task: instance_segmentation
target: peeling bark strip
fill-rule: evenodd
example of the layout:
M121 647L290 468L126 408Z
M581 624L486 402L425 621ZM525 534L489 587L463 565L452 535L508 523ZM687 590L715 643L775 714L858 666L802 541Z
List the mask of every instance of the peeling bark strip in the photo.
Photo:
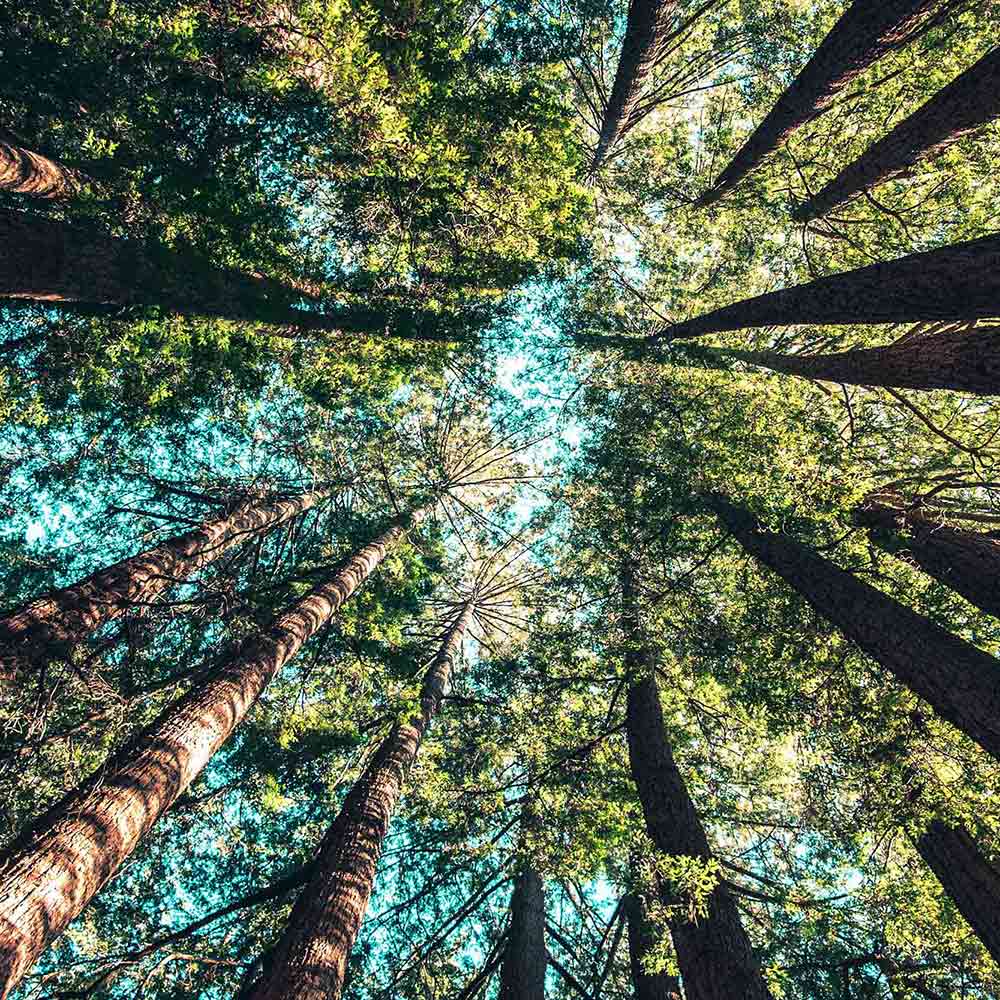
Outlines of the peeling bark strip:
M285 522L306 511L326 496L326 492L312 492L293 498L244 505L228 516L208 521L201 526L115 564L0 617L0 679L10 679L18 669L37 667L59 656L95 630L137 604L149 602L177 582L186 579L247 537Z
M717 332L757 327L811 324L820 325L969 320L1000 316L1000 233L824 277L803 284L746 299L668 327L649 338L654 341L687 338Z
M0 190L51 200L69 198L77 194L82 186L79 174L57 162L31 150L22 147L8 137L0 136Z
M1000 539L943 524L933 513L909 506L898 495L884 495L870 500L854 512L855 523L875 530L879 537L887 538L889 549L903 548L921 569L986 613L1000 618Z
M264 977L250 992L250 1000L335 1000L340 996L348 961L372 892L379 857L407 775L449 685L453 663L473 612L473 604L467 601L425 674L420 699L420 712L404 723L397 723L379 747L365 771L352 788L319 848L316 873L298 898Z
M836 626L863 651L891 672L899 681L930 704L940 716L954 725L1000 761L1000 667L995 658L849 573L789 536L762 530L753 514L716 494L704 498L748 553L778 574L810 604L819 615Z
M663 39L667 34L676 6L676 0L630 0L626 29L615 77L606 109L598 143L590 170L595 170L603 163L609 152L632 125L634 116L646 79L654 68L661 53Z
M400 518L389 529L352 555L331 579L313 589L227 659L205 680L165 709L159 718L113 755L105 765L46 812L0 856L0 1000L4 1000L31 967L48 943L57 937L117 871L161 815L194 780L248 712L271 679L369 577L391 549L404 538L409 520Z
M793 219L806 221L824 214L861 192L908 173L918 162L939 157L953 144L1000 116L1000 49L994 49L881 139L868 148L863 155L843 170L818 193L793 212Z
M818 380L860 385L920 389L949 389L979 395L1000 395L1000 326L994 328L950 331L909 338L884 347L852 350L836 354L786 355L774 352L726 351L727 355L782 373Z
M498 1000L544 1000L544 990L547 966L547 955L545 941L545 893L542 878L534 868L527 866L519 875L510 900L511 925L501 967Z
M916 842L917 852L937 877L951 900L994 960L1000 964L1000 873L982 854L966 829L952 827L935 818Z
M700 206L712 205L757 167L797 129L826 110L841 91L871 65L888 54L910 43L931 25L965 5L964 0L854 0L851 5L825 38L810 60L711 187L697 202Z
M629 893L623 900L628 929L629 962L633 987L634 1000L681 1000L680 979L666 973L648 973L643 962L655 945L655 936L646 917L641 899L636 893Z

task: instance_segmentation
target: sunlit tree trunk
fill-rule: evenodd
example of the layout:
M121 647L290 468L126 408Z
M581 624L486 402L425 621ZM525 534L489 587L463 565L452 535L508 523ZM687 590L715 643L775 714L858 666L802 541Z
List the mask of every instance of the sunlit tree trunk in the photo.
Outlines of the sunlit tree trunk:
M855 522L875 531L891 550L906 552L921 569L986 613L1000 617L1000 539L978 532L971 532L945 524L930 511L910 506L899 496L872 497L854 512Z
M81 186L81 177L77 172L37 152L23 147L12 137L0 133L0 190L42 199L55 200L69 198L77 194Z
M712 204L734 187L770 154L781 146L794 131L829 108L839 93L873 63L912 41L937 20L964 5L964 0L855 0L825 38L809 61L709 190L698 201L701 206Z
M0 1000L16 986L49 942L57 937L119 869L161 815L193 781L247 713L271 679L334 614L404 537L410 518L404 518L348 558L334 575L296 602L265 630L252 637L110 758L105 765L46 812L0 856Z
M623 900L628 930L629 960L634 1000L681 1000L681 986L678 978L663 972L647 972L645 961L655 944L655 937L647 919L641 899L636 893L629 893Z
M336 1000L341 994L349 957L368 905L382 848L408 772L450 683L452 667L473 612L473 603L467 602L449 629L423 680L419 712L405 722L396 724L348 795L319 849L316 873L300 895L262 980L250 992L251 1000Z
M894 178L907 175L918 162L939 157L953 144L1000 116L1000 50L995 48L882 138L869 147L862 156L845 168L817 194L810 198L793 213L794 218L803 221L825 214L857 194Z
M152 548L114 564L0 617L0 678L10 678L19 669L37 667L63 654L92 632L136 606L150 602L167 589L215 560L231 547L301 514L325 497L325 492L310 492L297 497L244 504L228 516L205 521L200 527L169 539Z
M667 35L676 6L676 0L630 0L626 29L615 77L605 112L600 134L591 169L596 170L619 140L632 124L645 81L655 66L663 46L663 39Z
M653 340L672 340L737 329L805 324L820 325L860 323L867 324L930 321L958 321L1000 316L1000 234L980 238L820 278L807 283L749 298L665 328Z
M543 1000L547 965L547 954L545 940L545 893L543 880L534 868L528 865L519 874L510 901L511 924L501 966L498 1000Z
M1000 760L1000 664L991 656L832 563L807 546L786 535L763 530L751 513L716 494L705 498L745 550L784 579L818 612L899 680L928 703L943 717Z

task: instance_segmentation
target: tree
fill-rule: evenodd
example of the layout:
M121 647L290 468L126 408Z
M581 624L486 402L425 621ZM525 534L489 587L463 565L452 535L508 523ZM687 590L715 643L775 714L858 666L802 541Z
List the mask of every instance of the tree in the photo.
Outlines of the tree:
M652 929L644 910L641 896L633 892L623 898L628 930L629 963L635 1000L680 1000L681 990L679 978L664 972L649 972L647 963L654 941Z
M518 873L510 901L510 926L500 968L500 983L498 997L502 1000L544 1000L547 959L545 940L545 890L543 881L537 870L529 862Z
M77 193L83 182L79 173L42 154L23 147L12 137L4 138L0 132L0 189L32 197L55 200L69 198Z

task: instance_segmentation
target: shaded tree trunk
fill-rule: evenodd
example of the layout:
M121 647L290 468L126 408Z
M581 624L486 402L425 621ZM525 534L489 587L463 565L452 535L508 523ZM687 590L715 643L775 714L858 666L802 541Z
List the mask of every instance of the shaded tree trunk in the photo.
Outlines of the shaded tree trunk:
M712 857L707 838L667 740L654 672L654 656L643 635L631 569L626 566L622 575L623 607L622 622L627 644L625 659L632 682L627 694L626 731L631 770L638 792L648 833L657 850L669 855L686 856L709 861ZM706 902L706 911L693 921L683 911L671 919L670 929L687 1000L771 1000L740 919L736 903L725 885L718 881ZM657 887L664 906L673 907L686 902L664 881Z
M900 682L929 703L936 711L1000 761L1000 664L991 656L827 560L807 546L786 535L763 530L750 512L717 495L704 498L745 550L784 579L825 619L833 624L866 653L891 672Z
M1000 873L981 853L966 829L952 827L935 818L916 842L918 853L938 878L946 892L996 963L1000 963Z
M862 156L845 168L817 194L810 198L793 213L795 220L806 221L824 214L861 192L898 177L907 175L918 162L939 157L953 144L1000 116L1000 49L995 49L958 77L910 116L896 126L884 137L868 148Z
M1 855L0 869L0 1000L7 997L50 941L57 937L126 861L145 834L189 786L251 708L270 680L333 615L404 537L411 518L401 518L377 538L353 554L331 578L302 597L265 630L252 637L108 760L99 770L40 817Z
M522 870L518 877L510 901L511 923L501 967L498 1000L544 1000L544 990L547 966L547 954L545 940L545 893L543 880L537 871L529 865Z
M95 630L140 603L148 603L176 583L186 579L247 538L292 519L326 497L326 492L312 492L294 498L244 504L230 515L205 522L201 526L101 570L0 617L0 678L11 678L18 669L37 667L65 653Z
M634 119L644 84L659 58L676 6L676 0L630 0L626 29L616 74L605 112L598 142L590 170L596 170L623 135L635 124Z
M251 1000L336 1000L341 994L349 958L373 889L379 857L407 775L449 685L453 663L473 612L473 603L467 602L446 634L445 639L425 675L420 698L420 711L406 722L396 724L346 798L340 812L329 829L318 852L317 871L298 898L268 968L260 982L250 991Z
M892 551L904 550L921 569L986 613L1000 618L1000 540L983 533L969 531L944 524L931 512L907 505L898 495L883 495L869 500L854 512L854 522L874 530L878 539Z
M840 92L876 61L911 42L936 22L965 5L965 0L885 0L877 3L870 0L854 0L824 39L812 57L712 186L697 202L703 206L714 203L760 165L766 157L781 146L793 132L828 109Z
M1000 233L820 278L807 283L749 298L665 328L651 339L671 340L746 328L807 324L824 325L858 323L866 324L931 321L958 321L1000 316Z
M623 900L628 929L629 962L635 1000L681 1000L681 989L679 978L662 972L650 973L646 971L644 960L655 945L655 936L646 917L641 899L636 893L629 893Z
M70 198L77 194L83 185L83 179L79 173L41 154L21 146L13 137L0 132L0 190L43 199L54 200Z
M996 328L950 331L909 338L884 347L856 349L836 354L788 355L767 351L724 351L727 355L782 373L826 381L851 384L919 389L949 389L979 395L1000 395L1000 326Z

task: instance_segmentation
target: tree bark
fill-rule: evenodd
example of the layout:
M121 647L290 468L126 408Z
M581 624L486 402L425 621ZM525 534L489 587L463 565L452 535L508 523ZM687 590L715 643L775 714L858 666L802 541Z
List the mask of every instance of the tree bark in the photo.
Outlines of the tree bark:
M270 680L334 614L404 537L411 518L400 518L387 530L353 554L329 580L313 589L217 667L208 677L167 708L102 767L39 818L1 855L0 869L0 1000L6 998L45 948L82 911L96 893L112 878L164 811L185 791L251 708Z
M804 284L756 296L673 325L652 336L652 340L671 340L746 328L807 324L822 325L859 323L864 324L933 321L963 321L1000 316L1000 233L919 253L820 278Z
M753 514L714 493L704 498L748 553L782 577L824 618L836 626L863 651L891 672L899 681L930 704L936 711L1000 761L1000 669L995 658L849 573L789 536L762 530Z
M169 539L152 548L121 561L0 617L0 679L10 679L19 670L38 666L67 653L72 646L137 604L150 602L174 584L185 579L245 539L287 521L309 509L326 496L325 492L310 492L294 498L244 504L232 514L205 522L200 527Z
M812 57L712 186L697 202L701 207L713 204L734 187L786 141L793 132L828 109L840 92L870 66L888 54L908 44L935 23L965 5L963 0L886 0L876 3L871 0L854 0L824 39Z
M676 0L630 0L626 29L616 74L605 112L598 143L591 166L592 171L597 170L613 147L635 122L634 117L645 81L657 63L676 7Z
M953 144L1000 116L1000 49L994 49L937 94L917 111L868 148L862 156L841 171L832 181L793 212L793 219L806 221L827 213L859 193L897 177L906 176L918 162L939 157Z
M353 787L319 848L316 873L299 896L266 974L250 992L250 1000L337 1000L341 993L349 958L373 889L379 857L407 775L449 685L453 663L473 612L473 603L466 602L425 674L420 699L420 711L404 723L397 723L379 747L365 771Z
M1000 394L1000 327L995 328L950 331L909 338L884 347L852 350L836 354L788 355L767 351L756 352L735 350L723 353L777 372L826 381L859 385L908 388L925 390L946 389L987 396Z
M23 147L12 137L0 133L0 190L48 200L66 199L75 196L83 185L83 179L79 173L39 153Z
M945 524L932 512L908 505L898 495L883 495L869 500L854 512L855 522L875 531L880 539L885 539L890 549L902 548L923 571L962 596L986 613L1000 618L1000 539L978 532L971 532Z
M918 853L937 877L948 895L995 962L1000 963L1000 873L981 853L967 830L950 826L935 818L916 842Z
M633 986L634 1000L681 1000L681 986L678 978L663 972L648 973L643 963L645 958L655 945L655 938L645 913L641 899L636 893L629 893L623 900L628 929L629 961Z
M547 954L545 940L545 895L544 884L538 872L529 864L519 875L510 900L511 923L501 967L498 1000L544 1000L544 990L547 966Z

